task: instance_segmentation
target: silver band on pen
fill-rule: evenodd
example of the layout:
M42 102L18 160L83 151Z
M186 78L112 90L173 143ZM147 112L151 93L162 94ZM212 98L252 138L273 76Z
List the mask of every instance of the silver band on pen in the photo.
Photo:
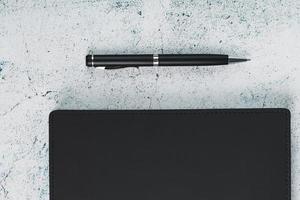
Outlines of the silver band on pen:
M153 66L159 66L159 55L157 54L153 54Z
M91 66L94 67L94 54L92 54L91 57Z

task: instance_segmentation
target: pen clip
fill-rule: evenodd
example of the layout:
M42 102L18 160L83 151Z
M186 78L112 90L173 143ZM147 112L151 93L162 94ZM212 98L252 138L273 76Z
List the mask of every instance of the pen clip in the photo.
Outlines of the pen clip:
M129 68L130 66L105 66L104 69L108 70L121 69L125 68ZM131 66L133 67L138 69L140 67Z
M105 68L106 67L102 67L98 66L99 67L93 67L96 69L104 70Z

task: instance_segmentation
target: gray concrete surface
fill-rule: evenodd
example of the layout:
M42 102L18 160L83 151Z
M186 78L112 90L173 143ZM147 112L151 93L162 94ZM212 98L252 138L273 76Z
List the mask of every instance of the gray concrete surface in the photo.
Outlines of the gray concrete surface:
M51 0L47 1L25 0L0 0L0 200L40 200L49 199L48 178L48 113L55 109L139 109L222 108L252 108L275 107L289 108L292 113L292 200L300 199L300 145L299 141L300 131L300 55L300 1L296 0L229 0L225 1L139 0L118 1L114 0ZM252 58L251 62L227 66L201 67L127 69L111 71L105 71L85 68L84 57L90 49L97 53L225 53L234 56Z

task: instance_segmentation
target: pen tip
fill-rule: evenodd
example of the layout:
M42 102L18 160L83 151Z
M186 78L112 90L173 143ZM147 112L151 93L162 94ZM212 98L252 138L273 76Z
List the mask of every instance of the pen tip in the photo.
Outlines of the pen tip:
M243 62L249 61L252 59L242 58L229 58L228 61L228 63L232 63Z

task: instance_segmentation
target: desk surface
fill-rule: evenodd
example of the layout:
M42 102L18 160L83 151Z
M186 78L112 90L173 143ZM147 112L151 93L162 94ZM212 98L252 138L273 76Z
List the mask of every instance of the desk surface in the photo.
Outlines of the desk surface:
M55 109L161 109L182 108L186 109L205 108L250 108L277 107L290 108L292 115L292 199L300 199L300 155L299 151L300 121L300 59L299 55L300 49L300 6L298 0L236 1L185 1L173 0L161 1L157 0L147 1L140 0L118 1L86 1L72 0L39 2L29 1L5 1L0 3L0 118L1 122L0 137L0 199L48 199L49 192L48 165L48 114ZM104 71L86 68L84 59L89 50L99 53L224 53L232 56L252 58L251 62L227 66L201 67L129 69L110 71Z

